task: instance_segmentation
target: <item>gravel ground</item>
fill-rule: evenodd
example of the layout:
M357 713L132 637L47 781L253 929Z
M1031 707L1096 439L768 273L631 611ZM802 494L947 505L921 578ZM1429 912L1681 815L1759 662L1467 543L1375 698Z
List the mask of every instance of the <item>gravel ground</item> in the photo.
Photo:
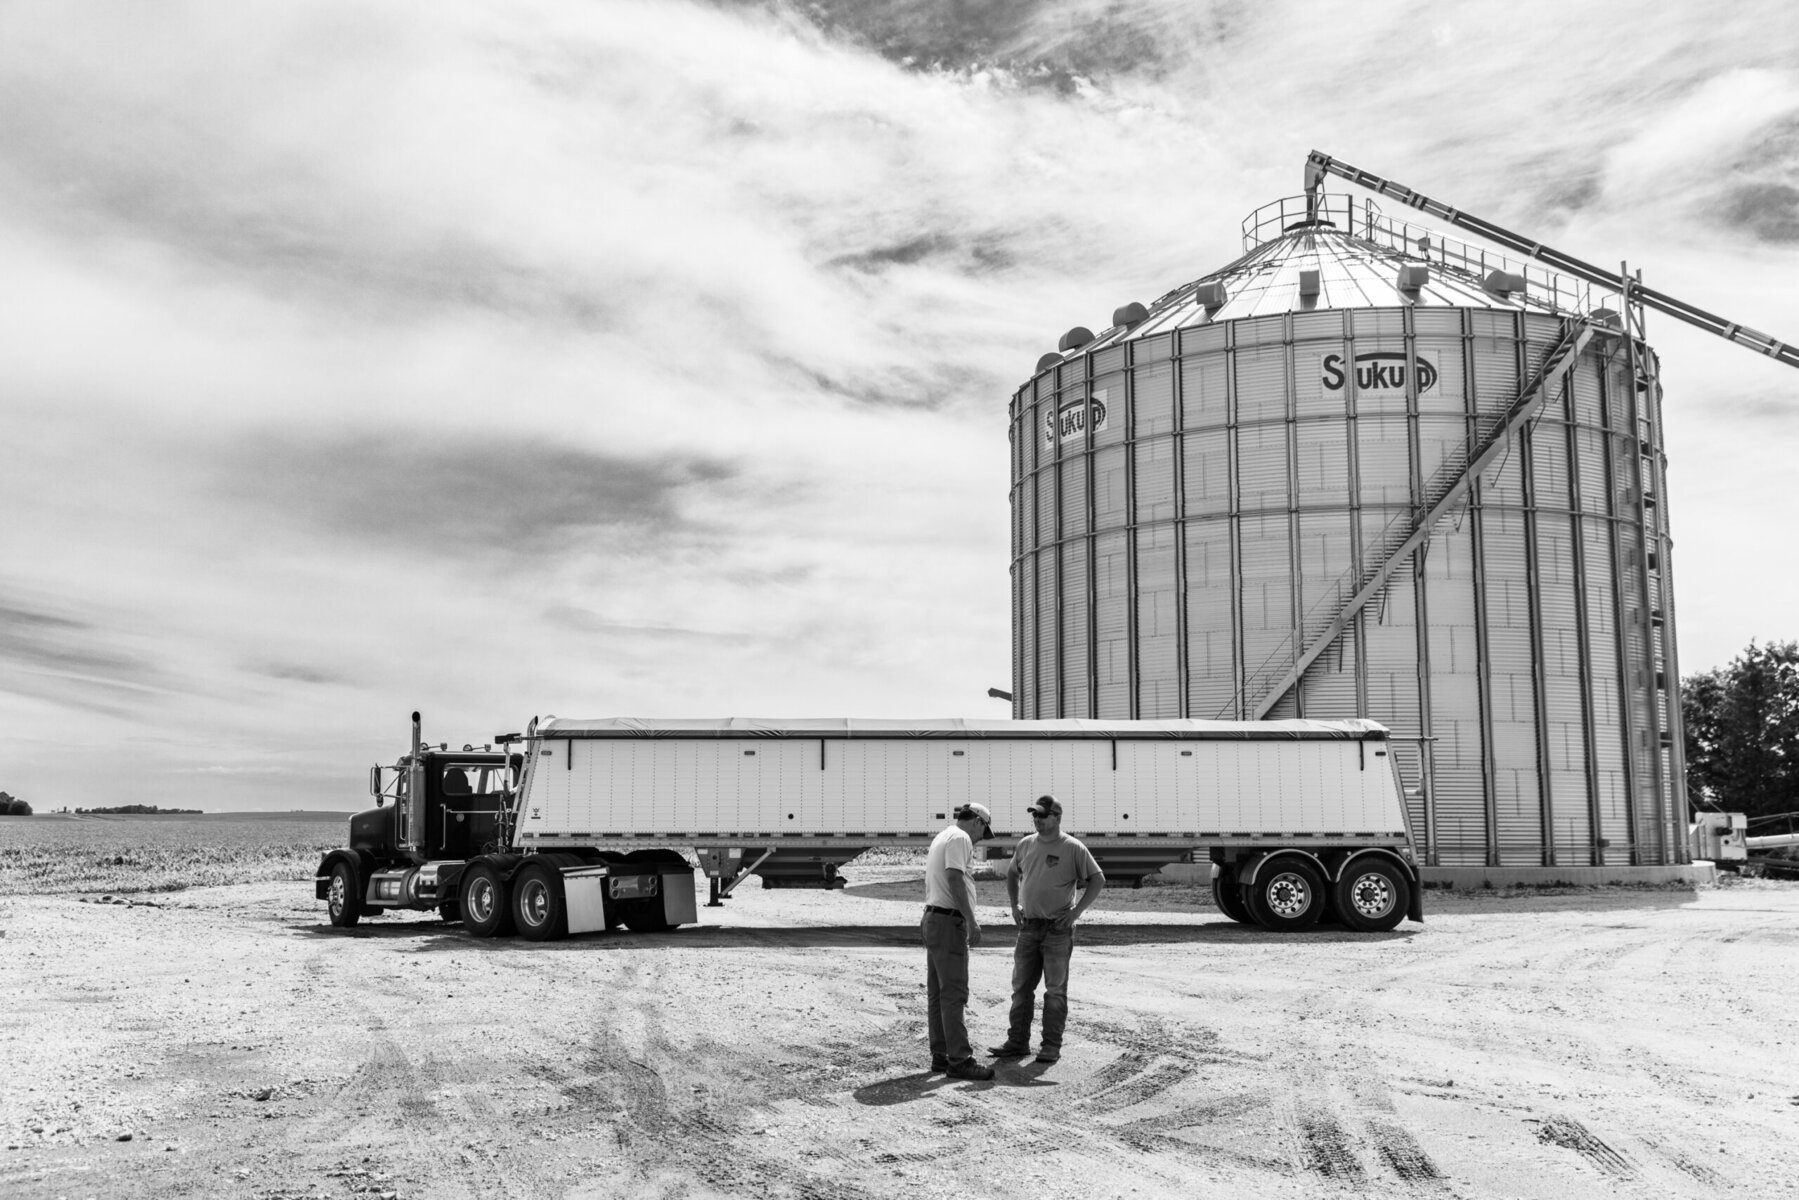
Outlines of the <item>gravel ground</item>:
M548 945L476 940L431 918L388 918L333 931L307 882L211 887L110 904L88 895L0 899L1 1193L6 1196L483 1197L493 1196L1072 1197L1412 1195L1498 1197L1783 1195L1797 1191L1799 883L1733 880L1721 887L1428 895L1427 923L1367 937L1330 929L1283 937L1229 923L1187 887L1111 892L1080 927L1066 1056L1056 1066L1004 1065L992 1084L926 1074L917 864L852 866L844 893L745 889L694 927L663 935L597 934ZM1000 884L981 884L989 941L974 954L971 1028L978 1046L1002 1039L1011 943Z

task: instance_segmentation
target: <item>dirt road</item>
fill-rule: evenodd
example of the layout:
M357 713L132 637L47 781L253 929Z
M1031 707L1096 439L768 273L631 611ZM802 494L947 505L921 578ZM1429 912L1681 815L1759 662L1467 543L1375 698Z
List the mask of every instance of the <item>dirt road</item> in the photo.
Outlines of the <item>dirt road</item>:
M1272 935L1232 924L1171 889L1113 894L1080 927L1069 1040L1059 1065L1004 1065L991 1085L927 1075L915 868L856 868L847 893L741 890L725 909L701 909L702 925L665 935L599 934L548 945L476 941L431 919L381 919L347 933L330 929L306 882L202 889L128 906L60 897L0 899L0 1193L10 1197L116 1196L393 1197L523 1196L1074 1197L1402 1195L1500 1197L1771 1195L1799 1191L1799 885L1754 881L1695 892L1615 890L1511 898L1430 896L1428 922L1384 935ZM988 944L974 954L971 1026L978 1046L1001 1040L1009 974L1009 925L995 902Z

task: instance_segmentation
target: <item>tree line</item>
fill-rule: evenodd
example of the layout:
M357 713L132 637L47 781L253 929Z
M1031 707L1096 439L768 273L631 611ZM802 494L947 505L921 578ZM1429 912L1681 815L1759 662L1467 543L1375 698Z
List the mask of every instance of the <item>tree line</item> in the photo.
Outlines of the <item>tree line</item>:
M14 797L4 791L0 791L0 816L31 816L33 811L29 804L23 800Z
M1752 642L1731 664L1682 679L1681 700L1685 729L1686 774L1689 804L1695 810L1719 809L1742 812L1754 818L1799 812L1799 641L1758 645Z

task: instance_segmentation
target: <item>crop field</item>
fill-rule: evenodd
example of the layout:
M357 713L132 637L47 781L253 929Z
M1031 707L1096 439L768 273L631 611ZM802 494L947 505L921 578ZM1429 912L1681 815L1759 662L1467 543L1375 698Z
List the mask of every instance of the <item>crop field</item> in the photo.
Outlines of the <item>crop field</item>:
M0 896L79 892L136 893L170 892L194 887L290 879L311 879L323 852L345 843L348 813L303 812L172 815L54 815L0 819Z

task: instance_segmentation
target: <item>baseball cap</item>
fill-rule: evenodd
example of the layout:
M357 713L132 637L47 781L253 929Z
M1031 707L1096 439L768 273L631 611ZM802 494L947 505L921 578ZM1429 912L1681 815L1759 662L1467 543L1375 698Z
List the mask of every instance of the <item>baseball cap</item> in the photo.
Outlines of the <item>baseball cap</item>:
M991 812L986 806L979 803L967 803L957 807L955 811L955 819L962 820L972 815L979 818L986 825L991 825L992 819Z
M1046 794L1038 798L1036 802L1026 810L1033 815L1042 816L1060 816L1063 812L1062 805L1051 795Z

